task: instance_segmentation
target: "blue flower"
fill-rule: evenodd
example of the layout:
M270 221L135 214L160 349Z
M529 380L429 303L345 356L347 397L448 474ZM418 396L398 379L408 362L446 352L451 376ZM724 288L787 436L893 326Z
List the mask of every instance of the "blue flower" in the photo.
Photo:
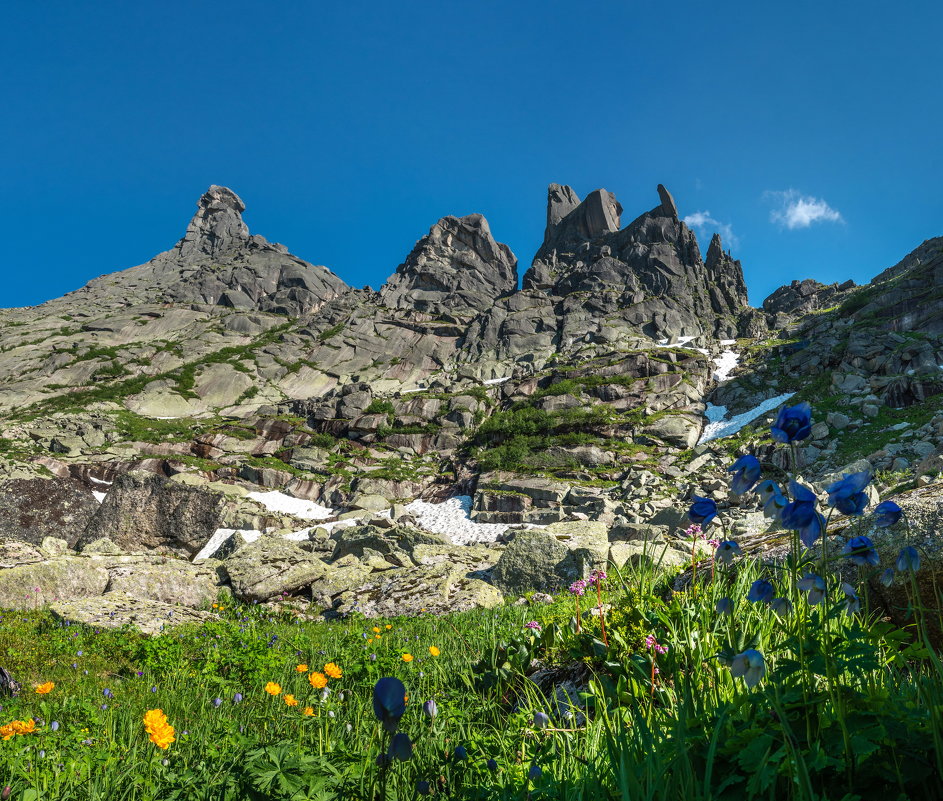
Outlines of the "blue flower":
M219 708L222 704L223 702L222 698L218 697L216 697L212 702L212 703L215 708Z
M847 583L842 583L841 587L846 597L845 613L850 616L860 611L860 599L852 586Z
M748 601L755 602L769 603L773 599L775 592L773 585L768 581L760 579L753 582L747 596Z
M243 695L242 694L238 692L234 694L233 699L233 703L239 704L243 699Z
M883 528L891 526L897 523L903 515L903 511L894 501L885 501L877 505L874 510L873 517L873 523L876 527Z
M392 677L384 677L377 681L374 688L373 701L374 712L376 717L387 731L391 733L395 732L406 708L406 691L405 686L399 679Z
M463 746L459 745L454 750L454 755L457 760L461 761L466 759L468 755L467 749Z
M50 729L54 732L59 730L60 725L58 721L52 721L50 725Z
M548 715L542 712L537 712L534 716L533 723L534 727L538 729L543 729L550 725L550 719Z
M532 764L529 770L528 775L529 780L533 782L538 780L542 774L542 770L537 764Z
M431 787L430 783L426 780L419 780L416 785L417 793L423 796L429 796L431 793Z
M791 481L789 490L794 500L782 510L780 518L782 524L786 529L799 530L811 523L816 513L815 508L817 500L815 495L812 491L795 481Z
M742 556L742 551L739 545L733 541L726 540L720 543L715 552L715 560L728 564L732 562L734 556Z
M779 618L784 618L791 614L793 607L792 603L787 599L783 597L773 599L770 603L770 608Z
M801 527L798 531L801 542L808 548L812 548L815 542L826 530L826 518L817 511L807 525Z
M423 707L423 711L429 719L434 719L437 714L437 705L435 700L431 699L424 702Z
M715 610L718 615L731 615L733 612L733 603L731 599L727 597L722 597L715 603Z
M696 495L692 497L694 501L688 511L688 516L692 523L705 526L717 515L717 505L714 500Z
M829 495L828 505L847 515L860 515L869 502L869 498L864 491L871 479L870 471L863 471L851 474L847 474L840 480L829 485L826 489Z
M765 674L766 670L764 657L761 653L753 649L749 649L734 657L730 666L732 675L737 678L743 678L749 689L756 686Z
M782 511L788 503L779 486L779 485L768 479L756 486L756 491L760 497L760 501L763 507L765 517L781 523L781 515Z
M498 768L498 763L493 758L489 758L486 763L486 767L490 770L495 772Z
M387 753L391 758L395 758L402 762L406 762L411 758L413 750L413 746L409 737L405 733L399 732L392 737Z
M909 571L916 572L920 569L920 556L917 550L912 546L905 546L900 552L896 564L896 568L898 572L905 572Z
M820 603L825 596L826 590L826 584L823 578L811 573L806 573L803 578L796 583L799 590L807 593L807 602L811 605L816 605Z
M895 575L893 568L887 568L880 574L879 581L886 587L892 587Z
M792 407L784 407L780 411L776 421L771 430L771 434L774 440L784 443L789 443L807 438L811 432L811 407L806 401Z
M877 566L879 563L879 556L875 549L872 541L867 536L858 536L851 539L845 546L842 551L842 555L849 559L852 563L862 567L869 566Z
M747 493L759 479L761 474L761 466L759 461L754 455L744 455L737 459L734 463L727 471L735 473L732 483L732 489L737 495Z

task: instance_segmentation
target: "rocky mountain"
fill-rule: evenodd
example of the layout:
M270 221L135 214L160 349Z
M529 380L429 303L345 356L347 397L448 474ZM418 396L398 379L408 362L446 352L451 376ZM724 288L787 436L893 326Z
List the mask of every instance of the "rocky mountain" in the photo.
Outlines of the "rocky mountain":
M805 478L816 486L843 469L872 469L881 493L931 483L943 468L943 306L934 288L943 265L943 238L930 240L864 287L802 280L776 290L758 309L749 307L741 266L714 235L704 255L667 189L658 186L659 205L622 227L623 208L612 193L600 188L582 200L570 186L549 185L545 236L518 288L517 259L480 214L439 219L378 292L349 288L336 276L247 231L242 200L226 187L210 186L178 245L137 267L97 278L81 289L41 306L0 311L0 506L8 522L0 542L0 606L19 603L16 587L42 584L67 604L61 614L100 622L102 608L125 620L136 599L156 614L176 601L195 609L219 590L262 601L288 592L311 614L380 614L492 604L526 589L550 590L593 566L638 559L656 544L669 565L691 559L682 513L691 494L714 496L731 531L762 536L768 524L749 502L729 493L725 467L747 448L775 462L764 431L777 406L806 398L817 408L813 434L800 451Z

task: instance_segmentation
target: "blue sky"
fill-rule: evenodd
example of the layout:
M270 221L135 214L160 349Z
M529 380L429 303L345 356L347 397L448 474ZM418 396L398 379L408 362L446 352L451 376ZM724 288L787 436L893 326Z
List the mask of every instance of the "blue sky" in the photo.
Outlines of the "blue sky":
M0 38L0 232L4 240L2 306L35 304L80 286L95 276L142 263L180 238L202 192L212 183L227 185L243 196L249 228L310 261L329 266L351 285L379 287L433 223L446 214L484 213L497 239L510 244L525 270L542 239L547 183L570 183L582 196L600 186L614 191L625 209L623 223L657 205L656 183L668 185L683 215L703 223L696 229L705 249L712 230L722 229L744 267L753 304L793 278L866 281L930 237L943 235L943 60L938 55L943 6L937 2L654 3L538 0L386 3L258 2L69 2L7 3Z

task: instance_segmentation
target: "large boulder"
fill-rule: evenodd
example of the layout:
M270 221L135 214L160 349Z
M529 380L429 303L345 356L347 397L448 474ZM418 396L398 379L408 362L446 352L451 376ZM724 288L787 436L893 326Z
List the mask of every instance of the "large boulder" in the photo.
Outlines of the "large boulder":
M234 594L243 601L264 601L284 595L295 594L328 575L328 566L318 558L295 542L276 536L265 536L243 546L222 563Z
M494 584L505 594L516 595L529 591L556 592L578 579L586 578L595 567L603 566L608 556L608 546L599 560L598 543L596 536L587 533L584 537L575 533L572 539L565 536L559 538L552 533L539 530L519 531L504 551L491 573Z
M61 601L51 604L51 612L61 620L73 623L80 623L99 629L112 629L130 626L147 635L158 635L163 631L180 625L203 623L216 618L213 614L155 600L146 600L121 592L109 592L102 596Z
M118 475L96 514L91 520L79 540L78 547L93 540L106 537L125 550L131 552L150 551L194 557L220 526L224 498L221 494L202 490L151 473L131 472Z
M13 609L33 609L45 607L58 601L101 596L106 591L110 578L107 567L102 563L86 558L73 556L24 564L0 570L0 608Z
M70 546L74 545L99 509L99 503L90 490L76 480L57 478L30 478L9 480L0 483L0 518L3 522L0 538L32 543L38 545L49 535L67 540Z

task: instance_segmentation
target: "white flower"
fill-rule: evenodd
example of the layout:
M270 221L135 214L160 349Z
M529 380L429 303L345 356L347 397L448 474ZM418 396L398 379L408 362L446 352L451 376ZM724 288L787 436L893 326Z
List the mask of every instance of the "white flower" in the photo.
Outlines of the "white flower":
M737 678L744 678L748 688L752 688L756 686L766 673L765 659L761 653L753 649L749 649L733 657L731 665L731 674Z

